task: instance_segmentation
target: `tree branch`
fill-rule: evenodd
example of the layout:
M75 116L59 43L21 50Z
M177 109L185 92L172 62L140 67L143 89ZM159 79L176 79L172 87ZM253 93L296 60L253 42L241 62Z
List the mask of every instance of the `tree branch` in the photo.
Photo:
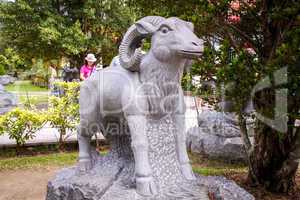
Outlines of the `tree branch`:
M285 37L286 32L288 32L294 23L295 23L297 15L293 17L295 18L290 19L286 26L282 25L283 21L282 23L278 22L276 25L276 31L277 29L276 38L273 44L272 49L269 56L269 62L272 59L276 51L277 47L281 44ZM282 29L280 28L283 27Z
M252 146L248 133L246 124L246 120L240 111L238 115L239 124L241 131L241 135L246 151L248 155L249 157L252 151Z
M247 8L245 10L250 13L251 13L251 14L254 18L256 21L256 22L260 23L261 22L259 17L258 16L257 14L256 16L256 12L253 12L252 8L247 1L241 0L238 2L245 7Z
M240 50L239 46L231 33L226 27L227 26L223 26L218 22L220 21L215 21L216 26L221 30L225 30L222 32L226 35L230 42L231 46L233 46L236 51L239 51ZM220 37L224 38L223 34L222 36L221 34Z
M257 46L258 46L253 40L253 39L244 32L240 30L240 29L233 25L228 23L226 23L226 25L234 30L238 33L240 33L238 34L248 42L251 43L252 46L255 50L255 52L258 52Z

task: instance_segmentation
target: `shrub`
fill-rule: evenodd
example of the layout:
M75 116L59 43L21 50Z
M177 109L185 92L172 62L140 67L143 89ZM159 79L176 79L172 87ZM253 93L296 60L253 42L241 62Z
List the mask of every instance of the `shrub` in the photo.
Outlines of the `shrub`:
M20 150L29 139L33 139L35 136L36 131L38 131L44 124L45 120L44 115L37 111L36 111L25 109L16 108L2 116L0 116L0 135L6 133L8 134L9 138L15 140L16 144L17 155L20 151Z
M0 59L0 76L1 74L1 68L7 72L8 72L11 74L16 74L20 71L24 70L26 68L26 64L25 61L14 49L10 48L6 48L1 50Z
M54 83L56 87L60 87L63 92L64 93L58 96L53 96L49 98L49 107L47 116L47 120L49 121L51 126L58 129L60 134L59 141L59 148L61 151L64 150L64 145L65 141L68 137L67 130L72 131L76 130L76 127L79 121L79 106L78 102L79 94L79 89L80 83L76 82L68 82L70 83L62 82Z
M3 66L3 65L0 64L0 75L4 75L5 74L5 70Z
M48 87L48 81L50 77L50 72L45 63L42 59L37 59L32 66L33 67L29 70L23 73L23 74L25 77L23 78L29 79L31 80L33 85L41 87Z

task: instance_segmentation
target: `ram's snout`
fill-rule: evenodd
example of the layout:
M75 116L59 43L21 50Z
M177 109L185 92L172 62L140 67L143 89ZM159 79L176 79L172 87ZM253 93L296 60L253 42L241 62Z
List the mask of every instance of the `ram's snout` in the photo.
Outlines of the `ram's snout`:
M183 48L180 49L178 53L182 56L186 58L195 59L201 57L203 53L204 49L204 44L203 40L198 38L194 33L193 33L189 36L193 38L186 38L186 42L184 46L183 44Z

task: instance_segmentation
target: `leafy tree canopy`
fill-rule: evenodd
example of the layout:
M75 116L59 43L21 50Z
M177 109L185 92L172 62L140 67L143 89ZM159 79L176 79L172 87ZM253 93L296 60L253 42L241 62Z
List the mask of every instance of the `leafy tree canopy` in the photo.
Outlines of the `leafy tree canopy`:
M102 55L107 63L111 58L113 53L116 54L117 46L117 42L132 20L129 9L125 6L124 1L118 1L114 0L110 1L90 0L83 1L79 0L71 1L60 0L56 1L50 0L41 1L37 0L33 1L17 0L14 2L0 2L0 21L1 25L0 34L2 40L0 49L4 49L8 47L12 48L25 59L30 60L33 58L41 58L46 61L63 57L71 58L71 62L78 64L83 61L83 56L88 52L93 52L98 56ZM113 52L108 55L107 52Z

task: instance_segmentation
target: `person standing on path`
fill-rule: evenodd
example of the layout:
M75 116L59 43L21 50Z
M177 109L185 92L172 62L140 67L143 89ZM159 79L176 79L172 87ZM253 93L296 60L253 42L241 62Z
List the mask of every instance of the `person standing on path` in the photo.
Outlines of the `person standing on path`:
M80 72L80 78L82 81L86 79L93 73L96 68L96 67L95 63L97 59L96 60L95 55L90 53L91 54L87 54L87 56L85 58L85 64L81 67Z

